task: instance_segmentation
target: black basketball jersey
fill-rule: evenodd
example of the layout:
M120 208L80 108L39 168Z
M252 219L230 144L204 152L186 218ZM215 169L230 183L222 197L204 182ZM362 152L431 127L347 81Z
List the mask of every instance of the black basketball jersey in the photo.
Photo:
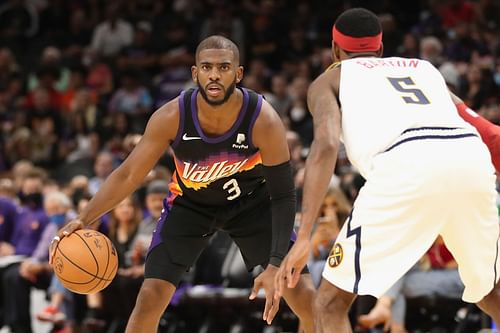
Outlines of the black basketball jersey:
M252 91L240 87L243 94L243 103L237 119L231 128L225 133L217 137L208 137L204 134L199 121L196 100L198 89L192 89L182 92L179 98L179 127L176 137L171 146L174 152L175 170L170 187L170 194L168 199L171 203L178 195L203 205L217 206L227 204L251 192L263 182L261 158L258 150L252 143L252 130L262 105L262 96Z

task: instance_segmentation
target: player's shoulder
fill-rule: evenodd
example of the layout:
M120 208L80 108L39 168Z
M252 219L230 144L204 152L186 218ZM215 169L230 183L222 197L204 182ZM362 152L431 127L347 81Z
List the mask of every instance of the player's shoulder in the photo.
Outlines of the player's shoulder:
M180 120L180 116L179 97L176 97L163 105L156 110L151 116L148 122L148 126L152 129L158 130L170 134L176 132L179 125Z
M261 133L265 133L272 130L281 124L281 119L278 113L271 104L264 99L262 99L262 103L260 111L255 121L254 128L254 132Z
M172 118L179 117L179 113L180 109L179 104L180 97L179 96L169 101L163 105L154 112L154 115L159 118Z
M342 62L337 62L331 65L312 82L309 88L309 91L313 91L317 89L322 90L326 88L330 88L338 91L339 82L340 80Z

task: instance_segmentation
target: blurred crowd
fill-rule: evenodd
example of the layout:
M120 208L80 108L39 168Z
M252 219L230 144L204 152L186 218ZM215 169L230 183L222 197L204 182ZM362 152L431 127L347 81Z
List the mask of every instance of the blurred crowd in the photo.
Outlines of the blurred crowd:
M120 254L120 277L102 294L82 297L65 292L53 279L47 256L48 242L60 226L73 217L99 188L103 181L126 157L137 143L152 112L193 84L190 71L197 42L213 33L227 36L239 46L245 75L242 85L263 94L278 112L286 126L299 202L303 180L305 159L313 136L312 120L307 109L306 97L309 83L331 64L331 27L336 17L346 8L361 6L370 9L379 15L384 31L384 56L420 57L431 62L441 71L449 87L471 107L496 124L500 124L500 2L496 0L423 0L417 1L363 0L202 0L2 0L0 6L0 327L5 323L13 333L30 333L29 293L31 288L47 289L50 306L38 315L39 319L54 322L54 331L73 332L84 322L91 331L121 332L132 308L143 273L142 265L150 236L174 167L171 152L167 151L136 193L106 215L95 227L111 236ZM320 277L321 267L363 181L341 151L313 240L313 256L310 267L317 284ZM221 275L199 278L204 269L200 265L188 282L222 283ZM227 244L212 251L215 258ZM122 304L119 309L105 304ZM15 284L22 292L12 292Z

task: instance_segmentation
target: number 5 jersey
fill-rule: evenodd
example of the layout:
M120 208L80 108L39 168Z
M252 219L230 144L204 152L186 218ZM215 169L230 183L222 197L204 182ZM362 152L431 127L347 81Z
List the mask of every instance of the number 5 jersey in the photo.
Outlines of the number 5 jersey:
M430 138L439 138L477 132L459 116L441 73L431 64L425 60L394 57L388 58L359 58L342 61L339 94L342 116L342 137L350 161L358 168L366 179L372 166L372 157L385 151L401 140L407 140L416 136Z

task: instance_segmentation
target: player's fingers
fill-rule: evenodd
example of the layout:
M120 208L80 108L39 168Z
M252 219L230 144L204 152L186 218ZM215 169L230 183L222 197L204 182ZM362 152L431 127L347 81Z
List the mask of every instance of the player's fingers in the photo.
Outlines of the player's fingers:
M386 321L384 325L383 332L390 332L391 322L391 320L387 320L389 321Z
M295 267L292 271L291 279L288 283L289 288L294 288L297 284L300 278L300 270L296 268Z
M266 299L265 306L263 314L263 320L267 321L268 315L273 303L273 299L272 295L268 295L267 291L266 293Z
M275 279L274 283L275 287L274 298L275 300L280 298L281 297L284 283L284 278L283 271L280 267L280 269L276 275L275 274Z
M52 265L54 254L60 240L61 239L60 236L56 235L52 240L49 246L49 264Z
M293 288L293 286L292 284L294 271L293 267L288 267L286 270L286 279L287 287L289 288Z
M62 229L60 233L61 238L69 235L75 231L81 228L79 224L69 224L64 228Z
M283 270L279 278L279 289L278 296L281 297L283 296L284 292L284 291L287 287L287 271L285 270Z
M274 299L273 298L272 303L271 308L270 308L266 317L267 324L270 325L272 325L271 324L279 309L279 298L277 301Z
M262 286L260 281L259 280L255 280L254 283L254 285L252 289L251 293L249 297L250 300L254 300L257 296L258 293Z

